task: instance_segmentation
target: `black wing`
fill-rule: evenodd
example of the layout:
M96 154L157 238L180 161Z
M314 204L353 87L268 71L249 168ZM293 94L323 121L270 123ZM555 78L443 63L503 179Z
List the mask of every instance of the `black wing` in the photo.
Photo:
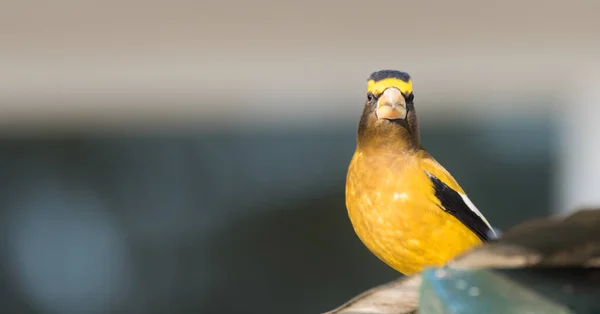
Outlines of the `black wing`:
M466 204L459 193L452 189L439 179L430 173L427 173L431 181L432 181L436 197L440 200L442 209L455 217L476 234L482 241L487 242L494 233L483 219Z

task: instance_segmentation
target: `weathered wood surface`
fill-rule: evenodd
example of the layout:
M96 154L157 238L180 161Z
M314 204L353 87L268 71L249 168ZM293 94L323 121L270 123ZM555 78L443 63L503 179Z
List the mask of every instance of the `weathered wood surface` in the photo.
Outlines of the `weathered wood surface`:
M324 314L346 314L381 313L416 313L419 299L419 289L421 282L421 275L417 275L409 277L404 277L366 291L334 310Z

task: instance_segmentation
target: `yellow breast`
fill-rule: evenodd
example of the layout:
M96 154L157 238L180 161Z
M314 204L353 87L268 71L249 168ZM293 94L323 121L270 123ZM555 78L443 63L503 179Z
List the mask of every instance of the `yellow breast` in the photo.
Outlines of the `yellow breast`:
M369 156L357 151L354 155L349 167L346 185L346 204L350 220L357 235L370 251L387 264L405 275L410 275L417 272L428 266L441 266L457 255L482 243L478 236L453 216L445 212L439 207L440 203L435 196L430 180L422 168L422 163L417 157Z

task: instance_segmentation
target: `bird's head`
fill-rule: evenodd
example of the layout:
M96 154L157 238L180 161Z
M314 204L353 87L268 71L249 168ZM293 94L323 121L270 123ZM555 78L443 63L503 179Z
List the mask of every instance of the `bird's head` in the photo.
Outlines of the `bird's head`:
M381 70L371 74L368 80L367 89L366 101L359 125L358 136L360 141L371 144L375 143L394 142L412 147L418 147L420 145L419 140L418 128L416 114L413 101L414 96L412 88L412 82L408 73L392 70Z

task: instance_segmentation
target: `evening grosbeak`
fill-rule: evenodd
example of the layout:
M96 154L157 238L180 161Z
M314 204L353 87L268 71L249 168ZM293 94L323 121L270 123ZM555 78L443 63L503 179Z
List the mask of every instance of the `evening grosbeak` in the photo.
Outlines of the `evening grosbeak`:
M349 166L346 181L346 204L350 220L357 235L372 253L393 268L406 275L411 275L429 266L442 266L456 256L495 237L492 227L471 201L450 173L433 158L421 145L410 75L401 71L383 70L372 73L368 80L367 98L358 127L356 149Z

